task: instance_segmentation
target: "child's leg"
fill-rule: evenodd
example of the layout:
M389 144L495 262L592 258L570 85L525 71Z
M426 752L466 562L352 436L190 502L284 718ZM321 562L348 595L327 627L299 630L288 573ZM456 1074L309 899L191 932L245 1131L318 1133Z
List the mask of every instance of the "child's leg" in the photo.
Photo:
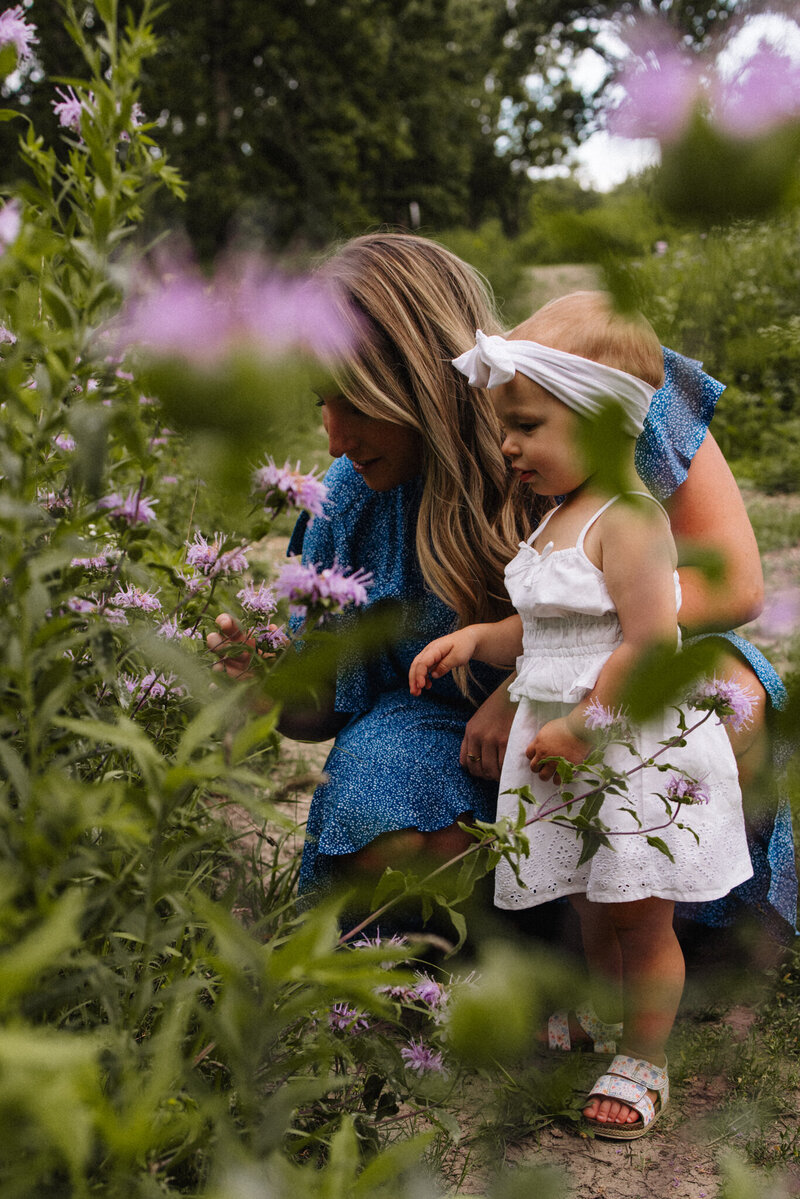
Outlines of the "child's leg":
M582 943L589 975L590 997L595 1013L603 1022L611 1024L622 1020L622 956L616 929L607 909L610 905L591 903L584 894L576 894L568 897L580 920Z
M595 961L602 962L603 944L608 945L608 925L612 927L618 942L622 972L624 1039L620 1052L660 1067L665 1064L665 1045L675 1019L684 984L684 966L683 955L672 927L674 906L671 901L650 898L627 903L595 905L585 900L579 905L585 937ZM598 1097L590 1100L583 1112L586 1118L597 1122L633 1123L641 1119L637 1112L618 1100ZM598 907L603 907L603 914L592 910Z

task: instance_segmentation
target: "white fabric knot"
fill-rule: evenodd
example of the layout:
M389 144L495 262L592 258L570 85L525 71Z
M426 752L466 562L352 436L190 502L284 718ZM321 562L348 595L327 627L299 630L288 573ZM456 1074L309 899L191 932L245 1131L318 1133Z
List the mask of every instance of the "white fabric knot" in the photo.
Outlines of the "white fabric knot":
M480 330L476 331L476 345L452 361L453 366L467 376L471 387L492 388L511 381L514 377L517 367L513 354L509 348L511 344L506 338L498 335L487 336Z
M625 431L634 436L639 434L656 388L634 375L592 360L529 340L517 339L510 340L498 335L487 336L479 329L476 333L476 346L451 361L453 366L467 377L471 386L492 388L511 381L517 371L539 384L559 400L589 419L596 417L610 401L621 405L625 420Z

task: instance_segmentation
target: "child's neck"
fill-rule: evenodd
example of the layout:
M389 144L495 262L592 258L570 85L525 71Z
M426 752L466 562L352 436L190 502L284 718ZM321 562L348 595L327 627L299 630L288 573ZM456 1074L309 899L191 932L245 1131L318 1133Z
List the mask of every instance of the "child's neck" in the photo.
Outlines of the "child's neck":
M636 471L634 461L634 448L632 444L629 454L614 463L612 474L598 471L587 477L581 485L562 499L562 506L571 506L576 503L595 501L600 504L621 493L633 491L641 491L644 487Z

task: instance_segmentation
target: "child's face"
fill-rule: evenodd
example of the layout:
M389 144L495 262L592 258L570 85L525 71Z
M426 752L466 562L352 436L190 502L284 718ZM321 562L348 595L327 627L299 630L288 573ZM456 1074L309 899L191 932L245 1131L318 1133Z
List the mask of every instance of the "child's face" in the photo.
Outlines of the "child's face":
M508 458L515 473L522 482L530 484L536 493L547 496L569 495L587 480L589 473L579 445L579 415L525 375L517 373L512 381L492 389L490 394L503 430L502 453Z

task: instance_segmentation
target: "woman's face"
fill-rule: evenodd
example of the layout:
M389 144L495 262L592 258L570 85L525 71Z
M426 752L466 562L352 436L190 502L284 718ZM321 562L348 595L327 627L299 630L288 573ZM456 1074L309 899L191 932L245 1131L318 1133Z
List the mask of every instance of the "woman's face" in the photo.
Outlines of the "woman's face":
M356 408L341 394L321 398L322 416L329 443L329 451L332 457L346 456L369 488L376 491L387 491L419 474L422 467L422 437L410 427L370 417Z

